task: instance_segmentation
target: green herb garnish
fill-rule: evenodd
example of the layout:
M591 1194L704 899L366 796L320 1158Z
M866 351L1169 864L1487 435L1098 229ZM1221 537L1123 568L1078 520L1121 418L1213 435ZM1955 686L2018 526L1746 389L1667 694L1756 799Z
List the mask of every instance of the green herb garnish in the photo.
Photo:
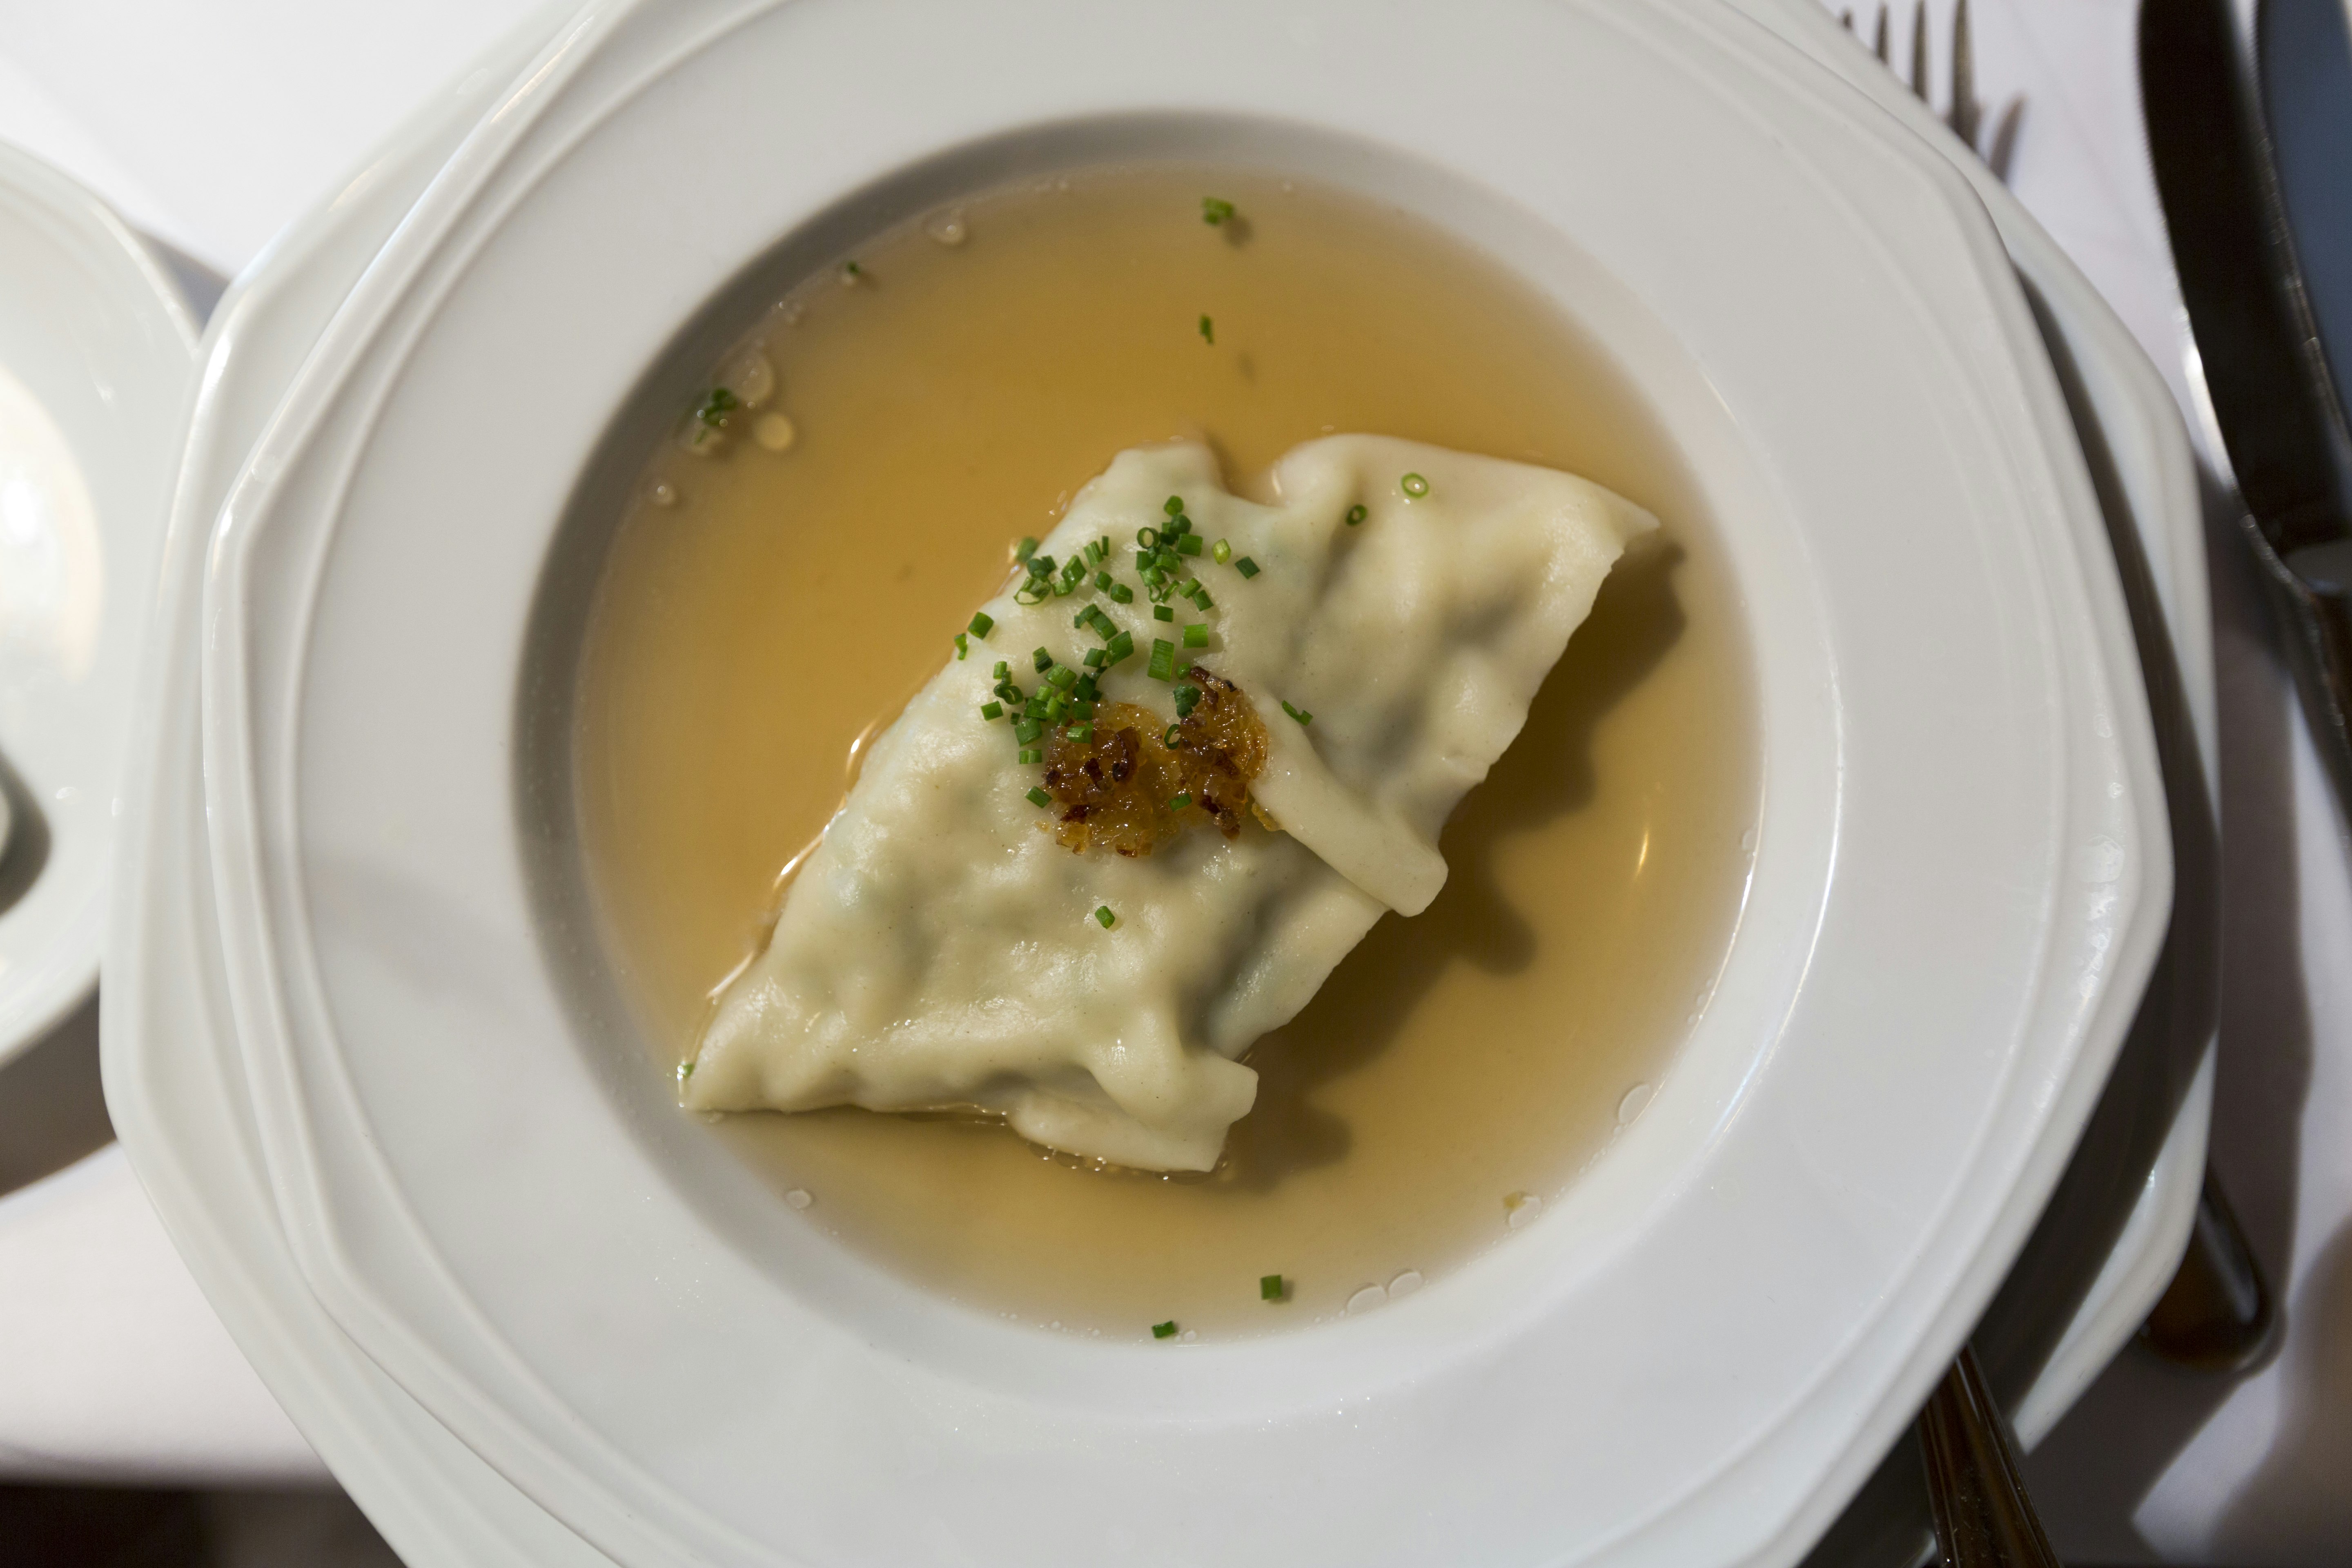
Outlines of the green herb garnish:
M1041 787L1032 787L1026 794L1029 800L1040 808L1047 806L1052 803L1052 796Z
M1360 503L1350 506L1343 518L1347 525L1355 526L1363 522L1369 515L1367 507Z
M994 721L1003 716L1004 707L1001 701L992 701L980 706L981 716L986 721Z
M1210 315L1204 313L1199 317L1198 330L1205 343L1213 345L1214 342L1213 320Z
M1205 624L1192 623L1183 626L1181 639L1184 648L1199 648L1207 647L1209 629Z
M724 429L728 423L728 416L743 405L739 397L725 386L712 388L696 412L695 416L703 426L714 432Z
M1273 1274L1260 1278L1261 1300L1275 1301L1282 1300L1285 1291L1284 1279L1280 1274Z
M993 618L983 612L975 612L967 628L971 635L984 640L992 629L994 623Z
M1252 558L1244 556L1236 559L1233 563L1235 569L1245 580L1253 578L1260 573L1260 569Z
M1212 558L1219 564L1228 563L1232 557L1232 550L1228 542L1221 539L1214 543L1211 550Z
M1287 700L1282 700L1281 706L1286 714L1292 718L1303 727L1311 724L1313 715L1296 707Z
M1234 205L1231 201L1212 196L1204 196L1202 203L1203 222L1212 226L1219 226L1234 218L1236 211Z
M957 633L953 638L957 660L965 659L969 650L969 640L965 633Z
M1171 812L1181 812L1192 805L1192 798L1189 793L1179 793L1168 801L1168 809Z
M1401 479L1400 487L1407 497L1416 499L1425 497L1430 491L1429 480L1417 472L1408 472Z
M1175 645L1164 639L1154 639L1147 674L1152 679L1163 681L1173 680Z
M1153 1325L1150 1331L1155 1339L1163 1340L1173 1337L1177 1331L1177 1325L1173 1320Z
M1113 926L1116 917L1111 910L1107 906L1098 906L1092 916L1102 928L1108 929ZM1169 1328L1172 1333L1173 1327L1171 1323Z

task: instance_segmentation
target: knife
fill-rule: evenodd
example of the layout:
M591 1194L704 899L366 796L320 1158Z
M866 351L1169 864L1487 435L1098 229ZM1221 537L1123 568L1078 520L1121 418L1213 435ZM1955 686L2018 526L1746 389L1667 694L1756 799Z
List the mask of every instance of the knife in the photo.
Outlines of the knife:
M2210 406L2242 502L2242 529L2274 603L2310 728L2348 818L2352 814L2352 443L2312 313L2284 206L2268 133L2254 98L2230 0L2142 0L2137 37L2144 119L2156 178Z

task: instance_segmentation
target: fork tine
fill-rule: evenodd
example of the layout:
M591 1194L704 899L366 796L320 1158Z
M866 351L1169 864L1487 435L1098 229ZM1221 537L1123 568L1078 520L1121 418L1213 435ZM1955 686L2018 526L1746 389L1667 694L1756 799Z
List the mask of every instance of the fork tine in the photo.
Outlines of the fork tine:
M1883 66L1888 66L1890 62L1889 32L1889 14L1885 0L1881 0L1875 24L1874 48L1876 58Z
M1851 34L1853 30L1853 16L1852 10L1848 9L1841 12L1840 16L1841 25Z
M1910 86L1921 101L1933 105L1928 71L1927 19L1927 0L1916 0L1912 35Z
M1957 0L1954 14L1950 65L1951 99L1947 121L1957 136L1973 149L1977 146L1980 110L1974 98L1972 47L1968 0Z

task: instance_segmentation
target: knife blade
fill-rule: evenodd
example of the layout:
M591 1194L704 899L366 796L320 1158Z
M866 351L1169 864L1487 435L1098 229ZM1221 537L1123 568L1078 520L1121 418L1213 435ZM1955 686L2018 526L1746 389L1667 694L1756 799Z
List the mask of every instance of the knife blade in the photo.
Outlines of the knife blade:
M2254 98L2230 0L2143 0L2137 30L2143 113L2155 174L2207 396L2244 510L2242 529L2280 614L2291 665L2312 731L2347 814L2352 817L2352 446L2297 262L2265 124Z

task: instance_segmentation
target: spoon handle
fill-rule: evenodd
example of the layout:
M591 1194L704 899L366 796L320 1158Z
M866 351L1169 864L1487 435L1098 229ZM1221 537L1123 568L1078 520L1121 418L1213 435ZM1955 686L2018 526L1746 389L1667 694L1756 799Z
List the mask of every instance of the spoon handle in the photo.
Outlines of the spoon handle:
M2024 1489L2002 1417L1990 1394L1971 1349L1965 1347L1920 1414L1918 1428L1940 1559L1947 1568L2060 1568Z

